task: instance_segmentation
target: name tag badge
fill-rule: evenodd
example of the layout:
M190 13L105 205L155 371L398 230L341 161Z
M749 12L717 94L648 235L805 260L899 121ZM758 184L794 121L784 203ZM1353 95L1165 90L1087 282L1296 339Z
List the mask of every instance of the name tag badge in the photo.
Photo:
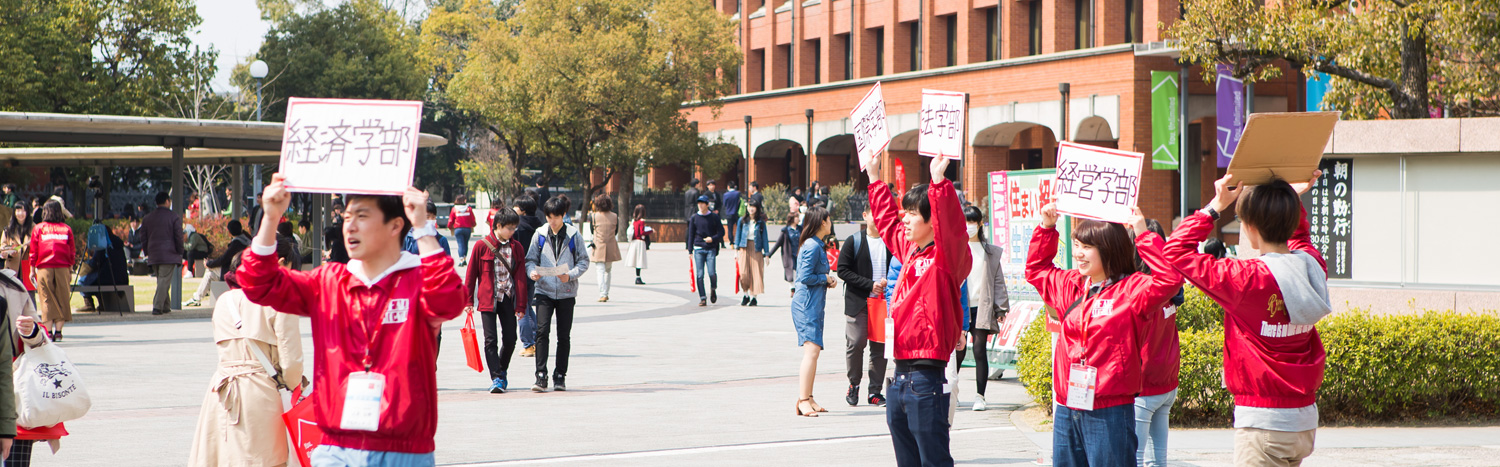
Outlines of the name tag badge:
M888 360L894 360L895 329L894 319L891 317L887 317L884 321L886 342L884 353L885 353L884 357Z
M381 417L383 392L385 387L385 379L382 374L370 372L356 372L349 375L340 426L342 429L360 431L377 431Z
M1097 369L1090 366L1079 364L1071 364L1068 382L1069 390L1065 406L1075 409L1089 411L1093 410L1096 389Z
M1174 305L1170 305L1164 308L1164 317L1169 318L1173 317L1177 312L1177 307Z
M396 324L403 323L407 321L410 307L409 303L409 299L393 299L389 301L388 307L382 318L382 324Z
M1101 299L1095 301L1091 311L1093 317L1108 317L1112 312L1114 299Z

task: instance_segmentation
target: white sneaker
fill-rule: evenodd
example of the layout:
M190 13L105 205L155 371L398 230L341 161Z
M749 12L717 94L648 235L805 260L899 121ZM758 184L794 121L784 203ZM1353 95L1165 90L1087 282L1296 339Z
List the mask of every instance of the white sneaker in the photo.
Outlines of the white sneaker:
M973 411L986 411L986 403L984 398L981 394L981 396L977 396L973 403Z

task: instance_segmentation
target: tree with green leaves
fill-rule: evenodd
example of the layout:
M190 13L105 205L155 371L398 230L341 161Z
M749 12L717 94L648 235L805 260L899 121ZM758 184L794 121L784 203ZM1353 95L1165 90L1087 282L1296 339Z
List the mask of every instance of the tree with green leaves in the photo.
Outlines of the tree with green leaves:
M1235 76L1255 80L1272 79L1282 72L1274 65L1283 60L1296 70L1323 72L1333 77L1324 102L1354 118L1374 118L1385 114L1394 118L1425 118L1443 108L1460 115L1497 115L1500 106L1500 0L1283 0L1272 6L1261 6L1263 2L1238 0L1184 0L1186 15L1169 28L1168 35L1180 41L1184 59L1211 70L1214 64L1226 63L1235 67Z
M734 23L715 11L709 3L693 0L529 0L510 18L490 24L467 52L467 63L453 78L452 95L460 107L479 113L510 154L532 156L545 175L556 172L587 176L598 170L604 175L600 183L586 183L586 196L590 198L616 175L638 167L671 164L689 165L703 153L691 150L702 146L679 110L684 103L698 101L717 111L722 105L720 99L733 89L734 78L741 56L734 44Z

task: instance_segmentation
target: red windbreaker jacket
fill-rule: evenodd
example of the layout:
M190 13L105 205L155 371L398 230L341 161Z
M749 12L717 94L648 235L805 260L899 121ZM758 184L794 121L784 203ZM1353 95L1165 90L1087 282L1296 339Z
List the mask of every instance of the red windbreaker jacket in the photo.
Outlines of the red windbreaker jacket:
M504 243L491 233L475 244L471 251L464 282L466 299L477 301L475 309L481 312L494 312L496 304L495 295L495 270L498 253L490 248L486 241L493 243L498 248L510 248L512 257L511 268L512 294L516 299L514 312L524 312L529 304L525 278L525 251L514 237Z
M1141 397L1165 394L1179 387L1180 381L1180 343L1175 313L1169 316L1165 313L1176 310L1169 305L1163 308L1160 314L1153 314L1146 320L1141 349L1141 355L1144 372Z
M448 226L450 229L463 228L471 228L475 227L477 222L474 208L466 205L457 205L452 207Z
M1037 289L1045 303L1057 310L1062 317L1062 333L1053 352L1053 384L1056 404L1064 405L1068 395L1068 378L1072 364L1080 362L1098 369L1093 410L1132 403L1143 387L1143 371L1140 348L1149 323L1181 286L1183 278L1167 261L1161 250L1162 238L1151 232L1144 232L1135 238L1137 252L1153 273L1135 273L1116 280L1107 280L1101 291L1085 299L1091 280L1077 271L1059 269L1053 263L1058 248L1059 234L1055 228L1037 228L1031 241L1026 270L1027 281Z
M963 314L959 294L960 284L966 279L972 263L964 220L957 195L951 181L945 179L931 184L928 191L932 227L934 232L934 244L927 246L912 245L906 238L899 205L885 183L872 183L868 189L874 221L894 256L898 257L903 265L894 294L893 305L889 313L895 321L895 332L893 353L896 360L927 359L947 361L961 338Z
M465 302L463 288L450 256L438 252L420 258L404 252L400 261L369 283L350 272L344 264L328 263L310 272L294 271L278 267L273 247L253 246L245 251L237 277L249 301L281 311L310 318L316 358L314 392L318 424L325 435L323 443L352 449L412 453L432 453L437 422L436 349L434 327L461 314ZM349 373L365 371L364 359L367 352L371 359L370 371L385 375L386 384L382 399L382 412L377 432L340 430Z
M1285 297L1276 279L1261 259L1219 259L1197 251L1197 247L1213 229L1215 223L1208 215L1198 212L1186 218L1169 240L1165 253L1172 263L1190 281L1225 309L1225 345L1224 356L1225 384L1239 406L1269 408L1299 408L1313 404L1324 375L1326 354L1315 326L1291 324L1291 314L1286 310ZM1288 249L1308 252L1326 272L1326 261L1311 243L1308 223L1304 212L1301 223L1288 242Z
M68 225L59 223L39 223L33 230L30 245L30 255L35 269L54 268L71 268L75 262L76 256L75 238L71 229Z

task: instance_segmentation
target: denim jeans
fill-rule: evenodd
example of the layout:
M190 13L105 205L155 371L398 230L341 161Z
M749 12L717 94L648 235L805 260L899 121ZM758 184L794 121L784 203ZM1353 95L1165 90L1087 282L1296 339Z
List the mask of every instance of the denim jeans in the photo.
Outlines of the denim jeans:
M535 335L536 331L536 317L533 298L526 307L524 316L519 319L518 324L518 334L523 348L528 348L534 346L536 341ZM527 291L535 291L535 283L527 278Z
M309 459L313 467L428 467L435 466L435 453L427 453L421 454L362 450L346 448L329 445L323 445L314 449L309 455Z
M468 258L469 246L469 242L474 229L471 228L456 228L452 231L458 246L457 250L459 258L465 260Z
M696 283L700 300L707 300L707 290L704 285L705 264L711 287L716 290L717 286L716 260L717 250L711 249L695 249L693 252Z
M943 386L946 382L943 367L918 367L907 372L897 371L887 391L887 421L891 434L898 467L924 467L953 466L954 462L949 449L949 425L947 419L949 396L943 393Z
M1134 405L1123 404L1111 407L1089 411L1077 410L1061 405L1054 405L1053 464L1056 467L1129 467L1135 464L1134 452L1137 446L1134 422Z
M1174 388L1172 391L1154 396L1136 397L1134 404L1136 428L1138 442L1136 455L1138 467L1150 466L1161 467L1166 465L1170 411L1175 402L1178 390Z

